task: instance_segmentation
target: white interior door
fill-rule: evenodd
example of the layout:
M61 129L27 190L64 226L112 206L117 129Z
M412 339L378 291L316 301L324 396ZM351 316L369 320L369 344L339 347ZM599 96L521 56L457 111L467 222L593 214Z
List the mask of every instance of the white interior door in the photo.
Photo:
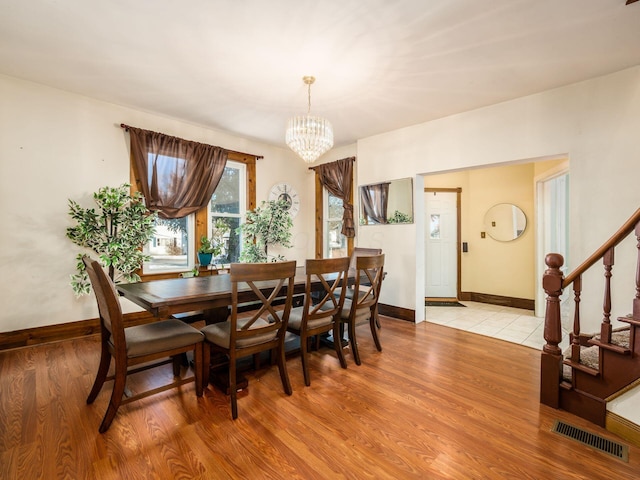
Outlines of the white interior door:
M425 206L425 243L426 247L425 282L425 297L448 298L457 298L457 192L425 192L424 196Z

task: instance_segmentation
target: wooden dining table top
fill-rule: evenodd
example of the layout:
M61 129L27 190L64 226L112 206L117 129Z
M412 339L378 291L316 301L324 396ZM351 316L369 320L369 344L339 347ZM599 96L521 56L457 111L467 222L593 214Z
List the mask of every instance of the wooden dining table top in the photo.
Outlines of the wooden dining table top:
M232 288L229 274L221 274L219 275L203 276L184 278L167 279L116 285L118 292L124 297L160 318L167 318L173 314L201 310L211 310L231 305ZM294 282L294 295L305 293L306 279L305 268L297 267ZM248 286L239 284L239 302L249 302L257 299ZM272 282L262 282L267 287L275 284Z

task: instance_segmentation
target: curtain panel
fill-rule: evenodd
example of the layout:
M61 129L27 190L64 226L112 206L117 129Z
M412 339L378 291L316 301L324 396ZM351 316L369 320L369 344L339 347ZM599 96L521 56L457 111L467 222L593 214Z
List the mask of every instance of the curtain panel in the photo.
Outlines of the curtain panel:
M131 141L131 153L142 191L148 208L157 212L160 217L168 219L184 217L205 207L210 200L223 174L229 152L222 148L174 137L159 133L127 126Z
M353 211L353 204L350 203L353 181L353 164L356 157L351 157L320 165L315 167L311 167L317 174L322 185L333 195L342 199L344 209L342 227L341 233L349 238L355 237L355 229Z

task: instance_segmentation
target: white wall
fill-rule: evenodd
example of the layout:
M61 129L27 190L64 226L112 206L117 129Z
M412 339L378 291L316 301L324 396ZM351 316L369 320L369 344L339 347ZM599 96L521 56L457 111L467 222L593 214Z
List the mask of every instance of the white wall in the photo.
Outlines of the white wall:
M567 154L571 163L571 197L570 254L576 264L585 259L620 227L640 205L640 190L638 186L640 156L640 66L614 74L368 138L358 141L358 184L372 183L383 180L476 166ZM386 271L395 288L382 288L381 302L416 310L416 320L424 319L423 297L424 260L421 237L424 226L420 202L414 201L416 208L416 224L410 225L359 228L358 245L381 246L388 255ZM629 313L634 295L635 257L631 240L623 247L630 255L617 254L618 263L614 268L614 316ZM582 314L584 330L595 330L602 316L602 272L599 268L583 277Z
M66 228L71 225L67 203L70 197L87 206L92 205L92 193L102 186L115 186L129 181L129 136L119 127L122 123L243 152L264 156L257 164L257 203L267 198L271 185L286 180L299 190L302 204L301 211L294 221L293 236L294 248L286 252L287 258L302 262L314 252L313 222L314 204L313 177L302 160L285 148L278 148L183 122L103 102L5 76L0 76L0 222L3 230L0 240L0 301L0 333L98 317L93 295L76 299L69 285L69 277L75 270L75 256L80 250L65 237ZM134 305L123 302L125 311L139 310Z

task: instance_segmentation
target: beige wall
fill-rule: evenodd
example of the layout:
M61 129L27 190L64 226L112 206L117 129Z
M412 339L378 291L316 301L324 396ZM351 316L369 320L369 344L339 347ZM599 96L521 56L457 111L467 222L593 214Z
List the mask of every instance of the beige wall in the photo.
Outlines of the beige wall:
M358 185L407 176L415 176L417 199L423 184L422 175L468 168L564 156L570 160L570 255L577 263L591 254L633 214L640 204L640 191L637 187L640 144L637 139L640 128L640 67L636 66L620 72L522 98L367 138L358 141ZM422 203L416 201L416 223L410 226L394 226L359 228L358 244L372 244L392 253L388 262L387 279L399 288L382 289L381 302L414 309L418 322L424 319L424 224ZM602 271L594 270L583 276L582 316L587 329L596 329L602 314L602 293L597 290L602 284ZM613 314L624 315L629 311L634 293L635 261L620 261L616 266ZM620 248L633 248L631 240ZM529 280L516 277L514 283ZM535 278L536 289L541 279Z
M3 306L0 310L0 332L63 323L98 317L93 295L76 299L69 285L69 276L74 273L76 253L80 250L65 237L66 228L71 225L68 215L67 199L72 198L87 206L92 204L91 194L100 187L117 185L129 181L129 138L119 125L124 123L234 150L264 156L257 164L257 201L265 200L272 185L285 180L298 189L301 199L301 211L293 222L293 248L285 253L288 258L302 262L314 253L314 179L306 164L286 148L280 148L233 136L226 133L115 105L5 76L0 76L0 224L4 228L0 240L0 297ZM355 145L331 153L354 155ZM140 309L125 301L123 305L125 311Z
M91 296L76 300L67 282L74 270L75 247L63 234L68 225L67 198L72 198L85 202L99 186L118 184L129 180L128 140L118 124L125 123L235 150L264 155L258 163L257 200L266 199L272 184L287 180L299 189L303 206L294 223L294 247L286 256L300 261L313 255L314 174L290 151L177 120L106 103L13 78L0 76L0 221L4 231L0 238L0 267L1 291L0 332L94 318L97 313ZM571 162L571 258L584 260L614 232L640 205L640 191L637 187L640 152L640 66L611 75L360 140L356 145L333 150L321 162L357 155L356 185L413 176L416 198L421 197L425 174L565 155ZM415 310L418 322L424 319L424 285L423 206L414 200L416 222L412 224L358 227L356 245L382 247L386 254L387 287L383 288L381 302ZM614 316L627 314L634 294L635 263L619 261L615 268L614 293ZM590 294L590 284L602 284L601 270L584 275L583 320L597 325L601 316L602 294ZM530 281L526 278L513 278L514 283ZM633 251L635 244L630 240L626 246Z

